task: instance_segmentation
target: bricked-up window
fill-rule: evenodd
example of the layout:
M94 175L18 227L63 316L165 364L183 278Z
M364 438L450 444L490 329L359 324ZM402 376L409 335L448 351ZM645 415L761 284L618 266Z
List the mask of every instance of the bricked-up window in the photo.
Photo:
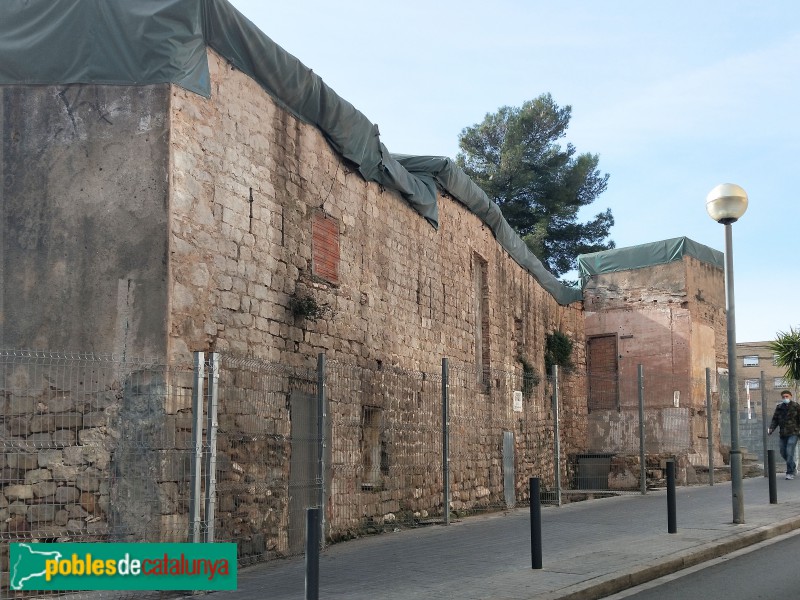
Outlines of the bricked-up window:
M340 259L339 240L339 224L337 220L318 209L314 214L312 225L312 270L313 274L324 279L329 282L335 284L339 284L339 263Z
M376 491L382 489L383 476L388 474L388 458L387 445L383 435L383 409L379 407L362 406L362 433L361 446L363 473L362 482L362 489Z
M589 388L588 409L590 410L619 409L618 390L618 375L617 342L616 335L603 335L587 339L587 353Z
M488 272L488 263L479 255L473 252L473 277L475 304L475 329L476 369L479 382L488 383L489 379L490 360L489 337L489 311Z

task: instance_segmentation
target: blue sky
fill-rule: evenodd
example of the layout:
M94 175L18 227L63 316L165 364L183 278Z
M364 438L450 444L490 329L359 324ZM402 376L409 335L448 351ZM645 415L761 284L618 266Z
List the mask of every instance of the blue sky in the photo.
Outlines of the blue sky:
M504 105L517 106L547 91L559 105L572 105L572 119L567 138L579 151L600 154L600 169L610 174L608 189L586 213L588 217L610 206L616 221L610 236L620 248L683 235L722 251L725 231L705 213L705 195L718 183L731 182L743 186L751 199L748 211L733 228L737 341L772 340L777 332L800 326L800 255L797 161L800 150L800 2L793 0L762 2L702 0L655 3L637 1L571 2L516 1L362 2L232 0L234 5L265 33L321 76L329 85L380 127L382 141L392 152L456 157L459 132Z

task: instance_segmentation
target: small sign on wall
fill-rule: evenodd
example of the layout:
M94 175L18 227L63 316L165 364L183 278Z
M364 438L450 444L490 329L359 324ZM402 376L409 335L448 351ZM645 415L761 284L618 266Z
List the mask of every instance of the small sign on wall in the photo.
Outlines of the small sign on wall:
M513 408L514 412L522 412L523 408L523 396L522 391L515 390L513 393Z
M673 404L676 409L680 406L680 392L681 391L677 390L673 392Z

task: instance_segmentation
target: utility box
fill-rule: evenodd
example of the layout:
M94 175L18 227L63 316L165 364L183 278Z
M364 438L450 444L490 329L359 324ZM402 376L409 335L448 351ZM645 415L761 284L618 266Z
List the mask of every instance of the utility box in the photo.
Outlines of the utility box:
M609 478L611 463L614 453L587 453L576 455L577 469L576 474L575 489L590 490L605 490L609 489Z

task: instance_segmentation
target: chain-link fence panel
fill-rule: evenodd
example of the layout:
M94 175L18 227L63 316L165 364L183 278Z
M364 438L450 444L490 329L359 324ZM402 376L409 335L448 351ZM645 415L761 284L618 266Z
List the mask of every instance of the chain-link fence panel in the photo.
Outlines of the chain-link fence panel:
M785 463L780 456L780 442L779 433L775 432L771 435L767 435L767 429L770 425L776 405L781 399L776 392L771 399L764 387L764 382L757 379L758 387L754 386L752 380L746 380L741 387L736 390L739 433L739 447L742 454L743 476L757 476L760 469L762 474L766 474L765 467L767 461L766 450L774 450L776 455L776 470L781 473L785 471ZM719 376L719 388L720 406L719 419L720 435L723 453L727 460L731 445L731 399L730 380L727 372L722 372Z
M187 419L186 411L191 409L191 367L171 367L152 361L93 354L75 354L0 350L0 442L3 448L0 457L0 536L4 542L0 548L0 566L3 598L17 593L9 589L9 543L29 542L170 542L187 540L192 451L190 442L191 416Z
M518 370L482 369L445 363L438 373L379 366L371 369L320 359L316 368L291 367L251 358L197 354L195 366L167 366L156 362L100 356L0 351L0 403L2 422L0 529L4 541L228 541L237 543L240 565L304 552L306 509L323 506L323 538L332 542L367 533L448 521L451 517L509 508L529 501L530 477L539 478L542 502L560 503L562 493L627 493L663 485L667 460L676 460L678 484L702 483L713 467L724 472L729 442L727 380L644 372L622 377L570 368L541 381L522 361ZM740 414L741 445L751 454L766 424L754 410ZM7 544L0 552L0 567L8 574Z
M477 370L468 366L451 367L449 372L451 505L456 514L462 515L514 507L517 502L529 502L529 482L531 477L540 478L542 496L551 495L555 487L553 420L551 408L551 391L547 383L522 366L518 371L491 369Z
M328 510L330 539L338 540L362 533L390 529L398 525L412 526L441 520L443 516L442 435L442 374L383 367L369 369L330 361L326 368L330 445L328 468L330 484Z
M720 399L715 379L688 375L643 370L621 376L616 374L587 372L586 377L588 389L586 447L569 456L567 462L567 484L572 491L619 492L645 491L649 487L664 486L667 461L676 461L677 484L682 485L711 482L715 468L722 468L725 448L720 442Z
M214 518L214 541L237 543L240 565L302 553L305 536L305 509L319 505L322 482L319 475L319 451L322 441L318 432L319 421L322 417L317 411L317 374L315 369L292 367L260 360L223 355L219 370L216 448L216 502Z

